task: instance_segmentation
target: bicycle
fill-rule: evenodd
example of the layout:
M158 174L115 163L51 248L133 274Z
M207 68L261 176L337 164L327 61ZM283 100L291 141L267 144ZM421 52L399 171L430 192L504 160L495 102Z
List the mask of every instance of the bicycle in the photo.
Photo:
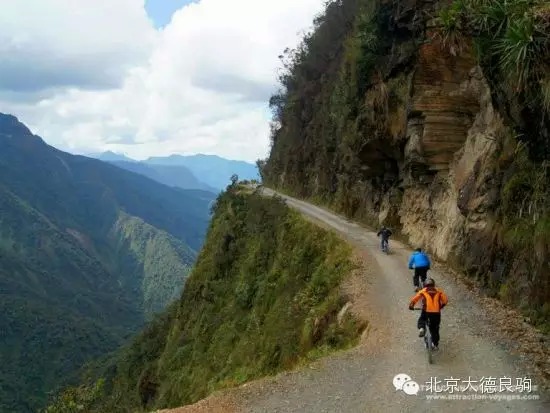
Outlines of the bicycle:
M381 245L381 249L383 253L389 254L389 241L387 239L383 239Z
M415 287L415 292L417 292L423 289L424 287L424 285L428 277L427 278L427 273L423 280L422 277L419 277L418 280L419 286L417 287ZM413 268L413 274L415 270ZM414 279L414 274L413 277Z
M424 288L424 284L425 280L419 279L419 286L417 287L415 287L415 292L418 292Z
M424 342L427 353L427 357L428 361L429 364L433 364L433 347L434 347L431 335L430 328L430 322L429 318L426 318L425 327ZM415 311L422 311L422 309L420 308L414 308Z

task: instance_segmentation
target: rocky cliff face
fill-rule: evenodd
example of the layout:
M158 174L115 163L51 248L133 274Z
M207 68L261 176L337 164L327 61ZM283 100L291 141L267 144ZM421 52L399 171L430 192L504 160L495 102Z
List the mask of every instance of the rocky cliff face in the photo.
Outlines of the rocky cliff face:
M491 161L497 147L495 135L502 122L492 106L490 91L481 72L470 53L457 58L442 52L441 45L436 43L422 46L419 52L419 57L412 80L412 92L409 98L410 111L407 122L402 177L403 199L397 211L405 233L414 244L429 245L440 258L446 259L461 241L459 235L469 223L487 221L488 188L482 186L485 180L482 175L487 175L491 168Z
M495 160L503 144L506 134L502 119L492 104L491 92L481 69L476 63L470 49L458 57L449 54L437 40L420 46L409 85L410 94L405 105L408 109L404 134L393 144L403 149L394 160L398 164L399 172L388 188L371 187L369 209L375 216L378 223L397 224L413 245L427 247L438 259L462 261L470 272L476 266L481 267L492 243L494 214L498 202L500 182L495 177ZM390 119L390 123L399 122L399 119Z
M517 211L518 186L529 192L529 176L518 162L526 156L519 152L514 130L525 121L526 113L516 99L503 100L480 64L471 39L462 40L459 49L450 47L434 19L441 4L427 1L383 2L375 12L357 1L343 3L355 5L355 22L368 20L371 24L357 24L350 31L340 56L341 70L333 75L334 81L330 91L322 90L313 100L313 114L309 117L302 110L299 123L294 105L285 106L273 137L273 149L263 173L268 183L302 196L313 197L351 216L375 225L385 223L401 230L413 245L425 247L436 257L469 274L479 278L489 291L526 309L533 309L543 323L548 321L550 309L543 306L550 298L548 231L536 229L544 214L533 213L533 198ZM286 88L286 99L307 106L308 100L293 83ZM521 221L528 217L525 237L532 237L519 246L506 240L518 236ZM370 34L380 38L374 52L368 41L354 46L349 39L358 36L368 40ZM291 74L300 79L306 59L296 63ZM315 34L309 41L309 54L316 54ZM529 250L538 244L538 253ZM533 241L534 234L540 232L540 237ZM355 65L359 73L349 69ZM326 17L332 16L329 6ZM316 28L322 34L323 26Z

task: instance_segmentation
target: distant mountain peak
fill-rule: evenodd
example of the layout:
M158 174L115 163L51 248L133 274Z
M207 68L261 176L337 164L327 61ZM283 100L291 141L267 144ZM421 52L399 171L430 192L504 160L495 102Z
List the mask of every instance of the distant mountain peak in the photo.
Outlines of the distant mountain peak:
M0 112L0 141L7 138L16 138L18 142L24 142L27 144L40 143L45 144L45 142L39 137L33 134L28 127L21 122L19 120L17 117L10 114L5 114Z
M260 179L256 165L252 163L243 161L226 159L216 155L197 154L193 155L181 155L175 154L164 157L151 157L142 162L149 165L175 165L184 166L190 169L191 171L198 179L212 187L219 189L224 189L230 182L230 177L235 174L242 179Z
M22 123L18 119L18 118L14 116L9 114L5 114L0 112L0 129L8 132L12 130L19 134L32 135L31 131ZM4 136L9 135L9 133L4 132L2 135Z
M109 150L101 153L90 154L87 156L94 158L104 161L109 162L118 161L133 162L137 162L137 161L133 159L128 157L124 154L120 153L117 153Z

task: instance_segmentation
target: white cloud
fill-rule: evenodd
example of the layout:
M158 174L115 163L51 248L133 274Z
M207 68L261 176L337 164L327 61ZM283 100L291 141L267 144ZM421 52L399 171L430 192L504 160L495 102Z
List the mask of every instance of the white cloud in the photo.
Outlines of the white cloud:
M150 54L157 33L153 29L144 9L142 0L90 1L82 0L3 0L1 5L0 22L0 90L25 91L35 91L46 88L64 86L73 86L93 88L118 86L128 68L140 63Z
M86 54L90 67L100 68L101 73L108 73L111 67L123 68L125 75L119 86L108 89L84 88L85 84L57 88L34 104L14 99L0 103L1 110L6 107L52 144L75 152L95 152L108 149L122 152L137 158L174 153L213 153L236 159L252 160L266 155L268 147L268 115L266 109L269 94L276 88L276 70L279 66L278 56L287 46L294 47L300 39L299 32L309 28L315 15L322 10L324 0L282 0L272 1L250 0L204 0L184 7L175 13L170 24L155 35L151 35L152 24L143 25L143 3L132 0L112 0L108 2L77 1L86 8L63 10L62 3L76 3L76 0L9 0L14 4L22 5L10 17L16 21L29 10L27 3L40 3L43 10L43 20L26 21L15 37L30 38L47 33L52 42L59 42L49 47L69 60ZM92 40L92 31L77 37L77 28L94 26L102 12L103 4L110 4L109 18L94 30L107 32ZM114 51L125 49L119 61L107 59ZM42 27L56 23L60 26L55 30ZM136 62L143 50L149 51L147 56ZM46 5L55 6L56 13L49 12ZM118 13L122 9L128 9L128 17ZM8 32L0 28L0 38ZM69 15L72 22L63 23ZM70 71L75 65L67 65Z

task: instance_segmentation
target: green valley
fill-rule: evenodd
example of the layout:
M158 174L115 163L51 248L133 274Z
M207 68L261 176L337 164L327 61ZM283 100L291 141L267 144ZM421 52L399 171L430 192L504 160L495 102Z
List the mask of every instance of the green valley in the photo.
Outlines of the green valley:
M152 322L127 346L98 370L102 379L100 392L93 382L78 388L69 389L49 408L51 413L63 412L69 402L83 403L89 411L106 412L150 411L154 408L176 406L197 401L217 389L229 387L295 366L301 362L321 356L331 350L348 347L356 342L365 325L348 312L339 322L337 315L347 301L340 284L355 270L349 246L334 234L315 226L287 207L281 200L266 198L245 190L236 183L218 198L206 243L189 278L180 300Z
M49 394L76 377L80 368L88 361L114 350L158 312L179 296L204 238L209 220L209 208L215 194L198 190L188 191L170 188L143 177L99 161L67 154L47 145L12 116L0 114L0 322L0 412L34 412L44 404Z

